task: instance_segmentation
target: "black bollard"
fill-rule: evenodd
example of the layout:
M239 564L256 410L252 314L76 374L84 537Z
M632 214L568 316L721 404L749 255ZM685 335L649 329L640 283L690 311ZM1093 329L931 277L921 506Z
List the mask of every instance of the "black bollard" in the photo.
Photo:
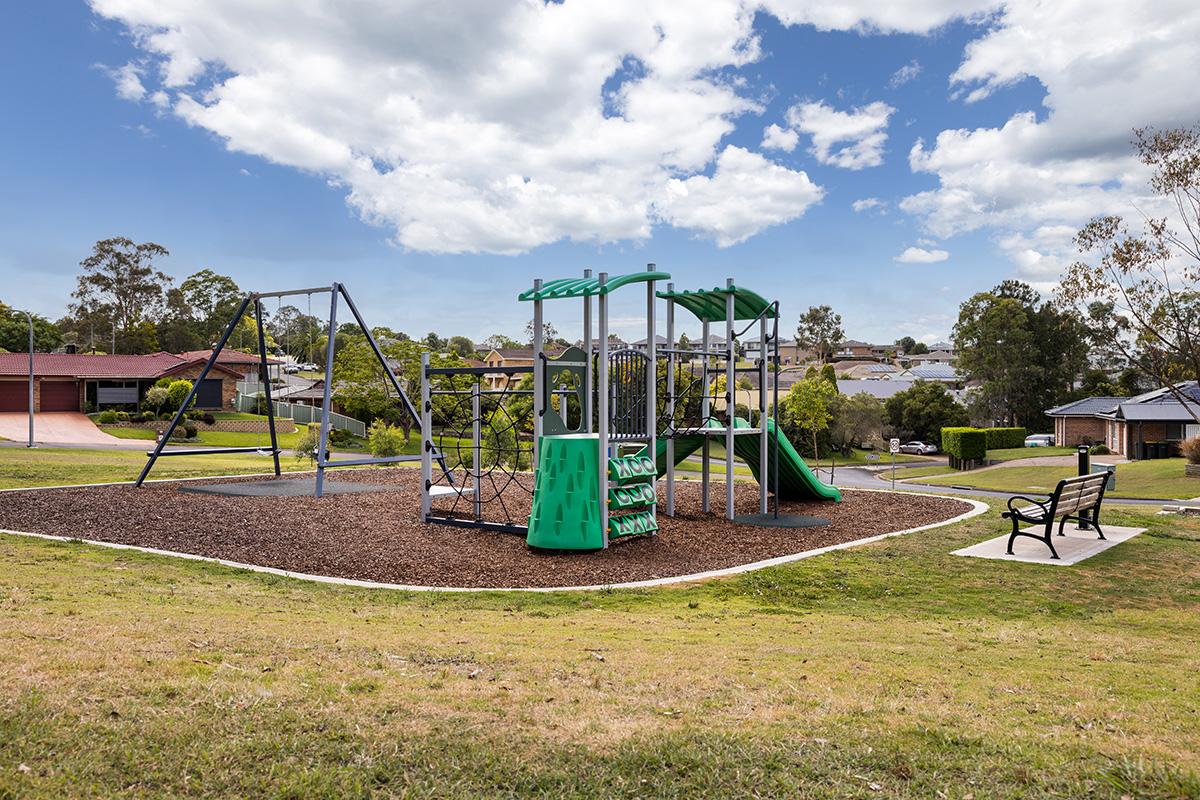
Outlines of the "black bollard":
M1077 475L1081 476L1090 474L1090 464L1089 445L1081 444L1077 447L1078 465ZM1077 530L1089 530L1087 519L1088 512L1081 510L1079 522Z

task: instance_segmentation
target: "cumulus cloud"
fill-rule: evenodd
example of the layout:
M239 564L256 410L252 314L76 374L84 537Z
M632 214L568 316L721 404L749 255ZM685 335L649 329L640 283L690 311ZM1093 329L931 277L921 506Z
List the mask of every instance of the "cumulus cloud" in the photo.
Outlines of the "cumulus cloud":
M739 243L769 226L786 222L799 216L811 205L821 199L824 193L804 172L790 170L769 161L760 155L735 146L727 146L720 154L712 178L700 175L669 181L664 199L658 205L659 214L673 225L713 236L721 248Z
M847 112L835 109L821 101L797 104L789 109L786 116L790 127L812 137L811 153L819 162L854 170L877 166L883 163L883 152L887 139L886 129L889 117L896 110L885 103L877 101Z
M783 128L776 124L771 124L764 129L764 135L761 145L761 149L774 149L789 152L793 151L799 142L799 134L792 130Z
M102 65L97 65L99 69L103 70L114 82L117 94L122 99L132 101L140 101L146 96L147 92L141 80L141 69L137 64L130 62L118 68L109 68Z
M938 249L928 249L921 247L910 246L893 259L902 263L935 263L945 261L949 258L949 251Z
M890 88L897 88L917 78L923 70L922 65L915 59L900 68L890 77L888 84Z
M852 208L856 213L860 213L873 210L882 210L886 207L886 203L879 198L875 197L869 197L852 201Z
M1145 171L1131 154L1131 130L1146 125L1161 127L1195 124L1200 103L1200 83L1180 78L1200 71L1200 6L1178 0L1133 5L1115 0L1065 0L1052 4L1015 0L1005 5L986 34L969 44L962 62L951 78L953 90L966 102L978 101L1030 77L1045 86L1044 111L1016 113L999 127L942 131L931 144L918 141L910 153L911 168L937 177L937 188L905 198L902 208L920 217L928 231L943 237L982 228L994 229L1000 249L1012 258L1019 275L1041 286L1050 286L1073 257L1068 233L1093 215L1163 213L1145 193Z

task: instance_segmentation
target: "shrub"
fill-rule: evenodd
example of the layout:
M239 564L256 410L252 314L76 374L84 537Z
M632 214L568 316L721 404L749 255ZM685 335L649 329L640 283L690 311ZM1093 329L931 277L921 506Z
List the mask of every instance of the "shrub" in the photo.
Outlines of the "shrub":
M986 457L987 445L986 432L982 429L963 427L946 427L941 429L941 437L942 449L949 455L951 466L962 470L970 462L982 461Z
M199 418L203 423L210 426L215 424L216 420L215 416L210 412L206 412Z
M346 446L352 444L354 440L353 434L349 430L334 428L330 428L328 435L328 440L331 445L340 446Z
M1023 447L1025 438L1028 434L1026 427L997 427L985 429L987 450L1018 448Z
M155 412L159 412L168 403L169 399L167 388L159 385L155 385L147 390L143 398L143 405Z
M168 397L167 405L170 409L177 410L182 406L192 388L192 382L188 380L183 379L171 381L167 387Z
M400 428L388 424L380 420L375 420L368 430L368 445L373 457L389 457L401 454L404 444L404 434Z
M203 415L201 411L194 409L190 409L185 414L185 418L189 420L196 421L200 421Z
M1110 448L1103 444L1097 444L1091 446L1088 451L1090 455L1107 455L1111 454Z
M253 411L256 415L267 416L268 414L268 404L264 393L261 392L255 395L255 405Z
M315 460L316 451L319 443L319 431L318 426L312 425L308 425L304 429L297 441L293 451L297 461L302 461L307 460L311 462Z
M1180 447L1181 452L1189 464L1200 464L1200 437L1193 437L1181 442Z
M116 417L118 422L129 422L131 418L129 412L121 410L123 411L116 411Z
M185 433L185 438L190 439L197 437L198 431L195 425L189 423L183 426Z
M97 422L102 425L108 425L115 424L119 421L117 412L111 409L101 411L97 417Z
M150 422L155 420L156 416L154 412L149 410L143 412L138 416L139 421L144 422Z

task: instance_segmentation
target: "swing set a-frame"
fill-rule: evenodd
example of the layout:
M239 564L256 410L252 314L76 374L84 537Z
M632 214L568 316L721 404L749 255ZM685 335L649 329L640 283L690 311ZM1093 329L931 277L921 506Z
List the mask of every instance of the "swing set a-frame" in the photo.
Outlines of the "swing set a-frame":
M359 467L421 460L421 454L331 460L328 448L339 298L344 301L382 367L388 382L415 425L420 426L421 417L403 389L373 335L343 284L336 282L329 286L248 294L243 298L184 401L152 450L147 453L148 459L134 485L141 486L160 457L248 453L268 454L272 456L275 476L281 476L280 455L268 365L262 303L263 299L305 295L319 294L329 293L331 298L329 316L319 437L315 453L316 476L315 496L323 496L326 469L343 467ZM254 446L165 449L193 401L204 380L217 362L228 341L252 306L256 325L260 375L267 413L270 449ZM431 452L449 481L453 482L441 452L435 446Z

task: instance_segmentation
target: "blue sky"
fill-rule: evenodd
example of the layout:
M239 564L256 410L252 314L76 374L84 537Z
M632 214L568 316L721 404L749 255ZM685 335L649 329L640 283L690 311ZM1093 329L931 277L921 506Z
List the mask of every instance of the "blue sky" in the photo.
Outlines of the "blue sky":
M901 2L893 12L846 4L834 20L778 1L756 4L717 0L702 24L642 2L602 20L580 20L576 2L552 10L493 2L467 15L434 10L394 15L393 3L343 4L339 22L297 20L286 3L262 3L254 16L221 2L100 0L14 5L0 34L0 92L8 112L0 130L0 265L6 302L56 318L67 302L80 261L97 239L119 234L169 247L163 269L179 279L204 266L232 275L249 290L345 282L370 320L417 334L520 335L529 313L514 297L537 277L636 270L653 260L683 288L715 286L727 277L782 301L788 326L810 304L828 303L843 315L848 335L869 340L946 337L961 299L1012 276L1047 289L1072 257L1069 234L1091 215L1121 208L1144 192L1126 145L1133 125L1188 123L1196 114L1195 88L1164 92L1139 28L1156 24L1152 14L1065 3L1055 14L1025 3ZM1182 65L1196 60L1195 10L1168 9ZM640 301L633 295L615 301L616 329L636 336ZM550 312L564 334L577 331L575 307ZM763 146L768 125L780 125L793 148ZM1105 25L1106 50L1090 50L1088 25ZM1108 81L1102 59L1120 59L1123 81ZM859 144L862 164L837 163L837 153ZM923 262L897 261L909 247L924 251ZM834 137L830 153L814 152L821 136ZM885 120L864 134L871 108ZM879 205L857 212L851 204L870 198Z

